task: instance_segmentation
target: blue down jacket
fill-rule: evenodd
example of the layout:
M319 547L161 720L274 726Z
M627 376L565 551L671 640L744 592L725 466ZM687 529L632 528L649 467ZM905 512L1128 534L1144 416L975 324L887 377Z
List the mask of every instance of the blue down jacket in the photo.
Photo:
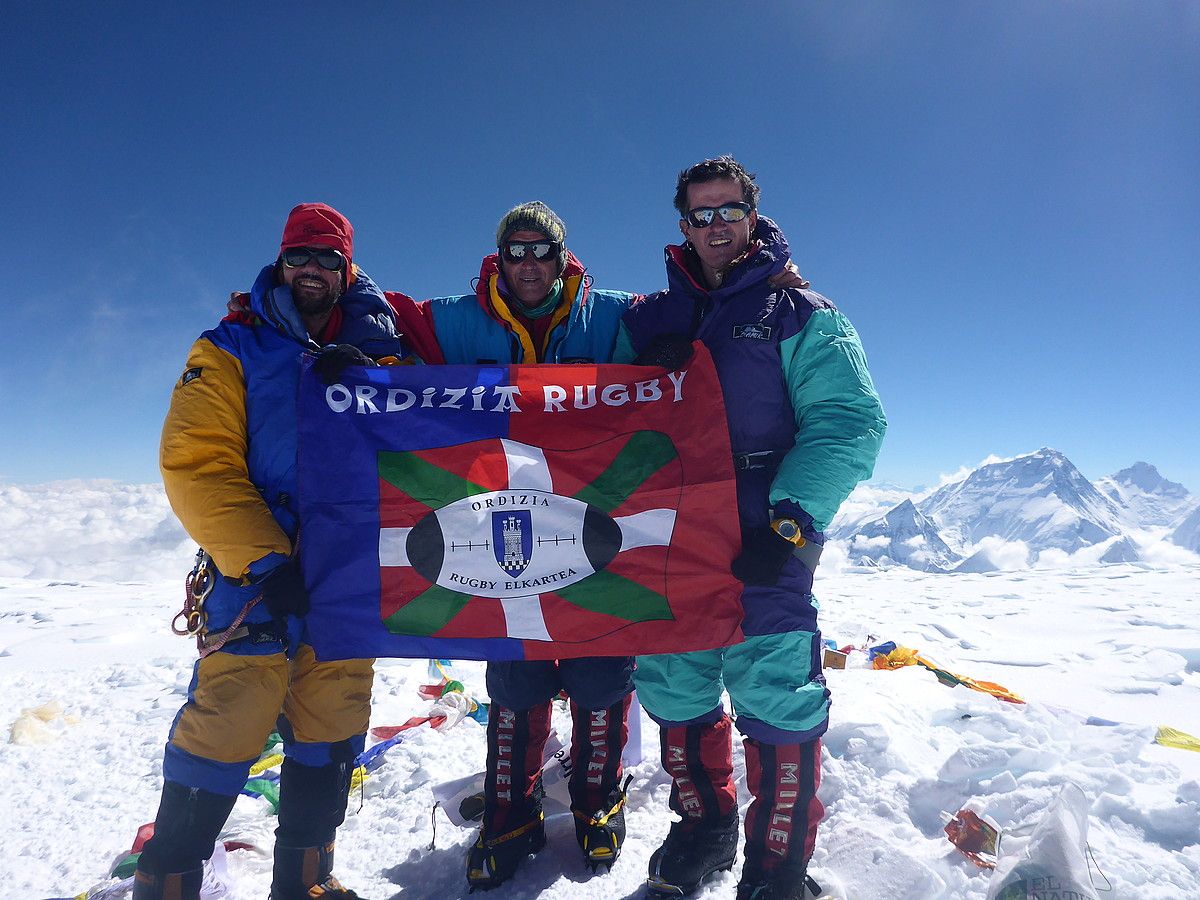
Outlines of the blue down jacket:
M569 363L573 362L610 363L622 315L635 296L625 292L591 288L591 280L578 260L568 252L568 262L562 274L564 301L554 314L544 347L534 347L531 338L510 311L502 291L502 282L497 253L483 258L474 298L469 295L437 298L427 301L438 342L448 364Z
M250 294L250 312L232 313L193 343L184 372L174 388L161 439L160 466L170 504L189 535L211 555L221 575L207 603L210 630L223 630L257 589L248 584L276 567L292 552L296 531L296 397L302 352L318 347L308 336L291 299L290 288L275 283L272 265L262 269ZM358 269L356 278L338 303L341 324L335 341L355 344L374 357L406 354L392 308L372 280ZM250 622L270 619L261 605L251 612Z

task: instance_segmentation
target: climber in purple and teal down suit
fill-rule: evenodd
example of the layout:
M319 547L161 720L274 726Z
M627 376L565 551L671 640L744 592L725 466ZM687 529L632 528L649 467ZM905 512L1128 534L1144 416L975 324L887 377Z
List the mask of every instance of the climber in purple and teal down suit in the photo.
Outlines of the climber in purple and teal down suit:
M810 290L773 287L768 278L783 267L790 251L778 231L764 242L757 212L759 192L753 176L729 156L698 163L680 174L675 199L685 243L665 248L669 289L647 297L626 312L614 359L678 368L687 364L693 341L701 341L711 353L722 385L736 475L743 546L732 570L744 583L744 643L719 650L638 657L635 681L641 703L660 726L662 764L673 780L671 807L682 819L651 858L648 884L653 893L671 896L691 893L709 873L733 867L738 825L736 789L733 781L731 720L722 705L722 689L728 690L745 745L748 788L753 797L745 824L745 857L737 897L756 900L801 897L823 807L816 796L820 767L820 738L828 726L829 696L821 670L821 641L812 584L825 529L855 485L871 475L887 424L856 330L828 299Z

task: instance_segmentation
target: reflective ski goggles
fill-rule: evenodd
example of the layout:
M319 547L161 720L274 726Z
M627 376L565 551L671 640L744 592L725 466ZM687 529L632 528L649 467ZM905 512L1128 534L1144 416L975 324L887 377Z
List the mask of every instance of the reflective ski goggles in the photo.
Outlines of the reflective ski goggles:
M698 228L705 228L712 224L718 214L725 223L739 222L746 218L751 211L750 205L744 202L726 203L719 207L697 207L688 211L687 218L691 225Z
M281 252L281 259L284 265L289 268L299 268L304 266L314 259L321 268L331 271L341 271L347 262L342 253L331 248L309 247L292 247Z
M503 257L510 262L519 262L525 259L528 252L535 260L542 261L558 256L562 248L561 243L549 241L507 241L501 249Z

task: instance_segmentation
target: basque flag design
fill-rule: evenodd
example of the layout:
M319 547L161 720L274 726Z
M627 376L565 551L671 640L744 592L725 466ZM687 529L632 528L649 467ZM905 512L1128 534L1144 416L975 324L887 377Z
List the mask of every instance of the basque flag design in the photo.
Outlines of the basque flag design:
M702 350L687 370L675 373L634 366L386 367L347 370L342 383L327 387L306 370L300 392L301 557L313 599L308 638L321 659L382 656L441 657L505 660L677 652L723 646L740 640L740 584L728 572L738 541L736 498L720 387L710 360Z

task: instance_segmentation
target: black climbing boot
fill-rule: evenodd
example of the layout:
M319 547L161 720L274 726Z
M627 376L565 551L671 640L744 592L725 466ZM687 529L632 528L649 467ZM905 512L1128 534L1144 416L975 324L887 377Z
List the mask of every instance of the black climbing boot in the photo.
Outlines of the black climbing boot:
M198 900L203 879L202 868L196 868L188 871L162 874L151 874L143 871L139 868L135 873L133 892L133 900Z
M203 862L212 856L216 840L236 800L236 796L218 794L168 781L164 785L159 808L156 817L154 834L142 849L135 874L134 897L138 900L195 900L199 897Z
M503 833L485 822L468 852L466 863L466 874L471 891L478 889L487 890L499 885L513 876L519 866L527 857L540 851L546 844L542 806L542 790L540 779L535 786L534 797L521 811L511 810Z
M547 701L527 710L515 711L494 703L489 712L487 731L487 753L482 826L467 855L466 874L471 890L492 888L511 878L524 859L545 847L545 836L542 805L544 793L540 776L545 744L549 733L551 704Z
M806 900L820 895L820 886L808 876L804 864L788 863L773 870L767 871L756 871L748 864L744 867L737 889L736 900Z
M744 863L737 896L739 900L802 900L806 897L805 888L807 864L813 851L818 824L823 816L823 807L816 795L820 778L820 741L773 745L747 738L745 744L746 784L754 798L747 811L745 832Z
M584 854L584 862L594 873L600 865L609 870L619 855L625 834L624 808L626 791L621 785L621 758L628 736L628 717L632 698L627 694L607 708L592 710L582 708L572 699L571 773L568 784L577 840Z
M353 770L353 759L345 759L319 767L305 766L289 758L281 766L279 820L276 835L271 900L299 900L343 898L358 898L357 894L343 887L332 875L334 860L334 837L345 816L349 786Z
M738 814L734 811L720 818L703 820L697 823L689 819L673 824L665 841L653 854L650 860L647 884L650 893L655 896L678 897L690 894L698 888L702 881L714 872L731 870L735 860L739 826Z
M601 865L608 871L619 857L626 832L624 813L627 797L627 789L632 777L627 777L623 786L610 794L602 807L589 816L573 809L576 838L583 853L585 863L594 873Z
M310 847L290 847L282 845L277 841L274 852L274 866L270 900L332 900L336 898L359 898L356 893L345 888L332 875L334 856L334 843Z

